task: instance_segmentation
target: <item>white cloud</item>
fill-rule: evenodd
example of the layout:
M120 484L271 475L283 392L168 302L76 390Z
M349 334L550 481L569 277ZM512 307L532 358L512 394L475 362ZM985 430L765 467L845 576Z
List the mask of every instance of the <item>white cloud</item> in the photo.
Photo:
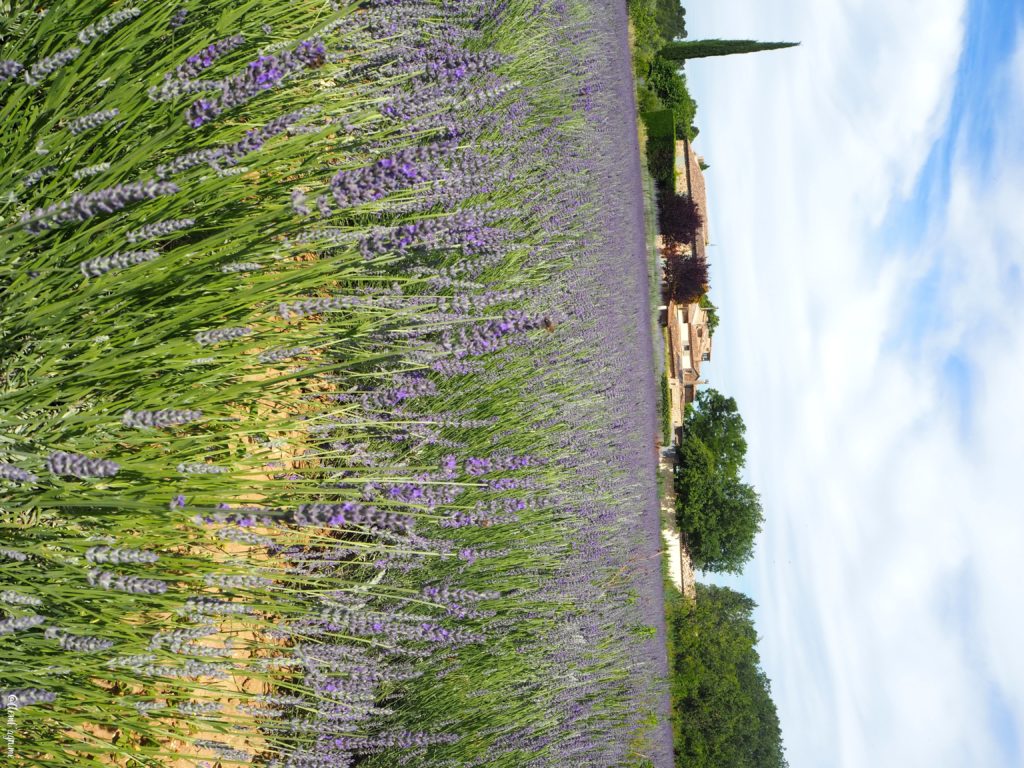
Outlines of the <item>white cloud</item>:
M964 3L872 0L779 2L687 2L689 36L803 40L799 49L690 63L688 73L699 107L697 148L710 164L713 295L722 310L711 383L737 398L748 426L750 476L766 502L767 527L752 571L761 608L762 654L779 706L792 766L1009 766L990 721L990 697L998 689L1018 722L1024 722L1024 657L1018 649L1024 634L1024 589L1017 574L1024 529L1016 481L1024 449L1024 221L1024 157L1018 132L1024 112L1024 46L1007 69L1007 107L993 145L992 175L985 175L963 148L954 158L947 206L934 212L922 245L897 252L877 230L894 203L909 195L932 146L944 131L963 35ZM935 269L934 306L937 318L919 344L904 343L909 291L927 269ZM951 354L959 356L972 372L970 405L942 372ZM967 430L962 430L961 407L968 407Z

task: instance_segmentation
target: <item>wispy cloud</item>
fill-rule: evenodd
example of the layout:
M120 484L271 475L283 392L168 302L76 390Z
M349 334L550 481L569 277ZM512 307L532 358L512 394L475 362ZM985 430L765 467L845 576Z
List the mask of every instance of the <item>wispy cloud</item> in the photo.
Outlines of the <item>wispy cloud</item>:
M752 573L765 664L773 682L793 766L1019 766L1022 736L1013 725L1024 721L1024 618L1016 608L1024 599L1017 563L1024 532L1016 479L1024 445L1024 234L1024 148L1018 131L1024 117L1024 45L1008 58L974 57L976 18L1000 3L810 0L782 2L687 2L690 36L802 40L797 50L691 63L687 71L700 107L698 149L710 164L713 293L723 312L711 383L736 396L748 425L749 471L765 502L768 523ZM986 121L963 119L981 102L954 95L977 87L988 89ZM938 164L944 172L922 176L922 169Z

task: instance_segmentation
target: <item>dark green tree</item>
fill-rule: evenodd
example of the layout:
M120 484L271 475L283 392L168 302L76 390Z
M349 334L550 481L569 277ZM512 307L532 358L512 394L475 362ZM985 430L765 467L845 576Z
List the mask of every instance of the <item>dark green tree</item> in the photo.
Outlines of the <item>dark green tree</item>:
M708 387L700 390L693 405L687 409L685 427L686 433L700 439L714 456L716 469L728 475L737 476L744 466L747 447L745 436L745 426L734 398L725 396L713 388Z
M756 605L749 597L724 587L698 584L696 601L676 606L670 614L672 679L671 688L673 707L679 716L675 718L676 765L682 768L783 768L787 765L784 755L781 730L768 679L761 668L756 646L758 640L751 615Z
M764 521L760 499L755 489L741 480L740 473L745 462L746 444L745 427L734 400L712 389L705 389L700 392L694 405L687 408L683 439L678 455L679 460L676 475L677 521L685 536L695 566L706 571L739 573L753 554L755 539Z
M678 38L684 38L686 34L686 12L678 0L658 0L656 18L659 30L665 39L672 40Z
M787 42L762 42L750 40L739 40L705 39L707 40L679 41L669 43L659 51L659 55L667 59L678 61L684 61L689 59L747 53L792 47L799 45L799 43Z
M679 527L685 534L689 551L695 567L705 571L739 573L753 555L755 538L764 521L760 499L755 489L737 477L714 466L716 460L710 450L696 437L686 434L680 449L680 466L677 472L677 519Z

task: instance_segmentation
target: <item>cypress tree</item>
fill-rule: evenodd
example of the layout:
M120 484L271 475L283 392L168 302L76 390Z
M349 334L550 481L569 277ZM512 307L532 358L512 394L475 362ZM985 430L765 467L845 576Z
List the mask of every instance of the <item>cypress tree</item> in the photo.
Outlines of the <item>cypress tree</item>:
M792 47L800 44L789 42L762 42L750 40L737 40L705 39L707 40L681 41L669 43L660 50L658 55L671 60L682 61L687 59L745 53Z

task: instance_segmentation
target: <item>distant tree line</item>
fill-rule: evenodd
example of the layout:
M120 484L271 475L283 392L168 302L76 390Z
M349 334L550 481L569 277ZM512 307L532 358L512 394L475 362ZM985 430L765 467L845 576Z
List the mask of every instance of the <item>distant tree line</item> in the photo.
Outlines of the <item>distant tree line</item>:
M696 600L692 602L676 597L669 603L669 639L672 670L670 688L674 715L673 724L677 768L786 768L781 729L768 678L761 667L752 615L756 604L748 597L725 587L697 584Z

